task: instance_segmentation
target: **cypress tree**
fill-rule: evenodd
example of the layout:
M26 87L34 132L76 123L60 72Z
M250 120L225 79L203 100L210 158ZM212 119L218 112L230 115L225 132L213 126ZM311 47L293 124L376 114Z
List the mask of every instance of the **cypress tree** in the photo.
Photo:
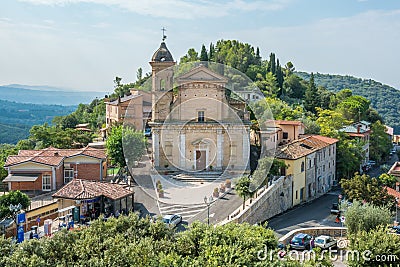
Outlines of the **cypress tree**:
M307 110L312 112L314 113L316 112L316 108L318 105L319 100L318 102L319 97L318 96L318 92L317 88L315 84L314 75L315 74L311 73L310 80L305 92L305 97L304 106Z
M204 44L203 43L200 55L200 61L206 61L210 60L208 58L208 54Z
M276 77L278 85L279 89L280 87L279 96L282 95L283 89L283 84L284 80L283 73L282 69L280 65L279 59L277 59L276 70Z

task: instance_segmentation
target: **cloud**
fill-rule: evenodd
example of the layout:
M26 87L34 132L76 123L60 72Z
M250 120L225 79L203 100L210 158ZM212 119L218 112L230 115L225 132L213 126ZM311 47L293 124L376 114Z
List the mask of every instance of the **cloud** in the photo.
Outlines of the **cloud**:
M20 0L18 1L41 5L62 6L81 3L88 3L111 6L115 6L127 11L143 15L147 15L155 17L186 19L192 19L208 17L221 17L228 16L230 12L239 11L243 11L247 12L252 11L270 11L282 9L289 5L292 0L279 0L257 1L233 0L221 1L219 2L207 0L196 1L174 0L141 0L85 0Z

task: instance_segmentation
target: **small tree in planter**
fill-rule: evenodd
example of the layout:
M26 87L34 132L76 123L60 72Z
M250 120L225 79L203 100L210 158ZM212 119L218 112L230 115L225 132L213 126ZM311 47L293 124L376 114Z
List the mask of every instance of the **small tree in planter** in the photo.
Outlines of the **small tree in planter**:
M161 181L159 179L158 181L157 179L156 184L157 189L160 184L161 186Z
M218 198L219 196L219 189L218 188L214 188L213 195L213 197Z
M221 184L219 189L221 193L225 193L225 191L226 187L224 183Z
M226 188L230 189L231 187L231 180L230 179L226 179L225 184Z

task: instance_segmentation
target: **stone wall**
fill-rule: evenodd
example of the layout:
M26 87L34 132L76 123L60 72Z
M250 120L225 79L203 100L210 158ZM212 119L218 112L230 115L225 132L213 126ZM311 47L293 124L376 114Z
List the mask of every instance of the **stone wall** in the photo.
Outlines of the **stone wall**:
M282 244L287 245L294 236L299 233L304 233L316 237L320 235L326 235L331 236L335 238L339 238L346 237L347 233L347 228L345 227L313 227L309 228L302 228L290 231L290 232L283 236L279 239L279 243Z
M226 221L227 222L232 221L240 223L245 222L252 224L263 222L274 216L283 212L292 207L292 176L288 176L286 177L282 176L277 179L270 184L266 189L262 189L257 192L256 198L249 200L244 210L237 210L230 216L230 220Z

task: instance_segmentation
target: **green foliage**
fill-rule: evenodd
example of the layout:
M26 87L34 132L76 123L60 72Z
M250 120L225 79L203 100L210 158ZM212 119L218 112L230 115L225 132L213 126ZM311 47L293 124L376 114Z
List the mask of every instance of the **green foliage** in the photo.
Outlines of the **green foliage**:
M35 144L35 149L41 149L46 148L50 146L58 148L72 148L78 144L81 146L86 146L92 139L92 134L88 132L83 132L75 129L67 128L64 130L61 128L54 126L49 126L46 122L45 124L33 126L30 131L30 135L29 140Z
M198 53L194 48L190 48L187 53L187 54L182 57L181 56L180 63L185 63L197 61L199 60Z
M370 158L377 161L377 162L381 162L386 159L389 155L389 152L392 147L392 143L388 136L386 132L386 128L379 120L371 125L370 144Z
M2 181L8 174L7 170L4 169L4 164L6 160L9 155L17 154L18 152L18 151L15 146L16 145L4 144L0 144L0 181Z
M318 91L314 81L314 76L312 72L311 74L309 82L309 83L305 91L305 95L304 104L305 109L313 113L316 113L316 107L318 107L319 106Z
M380 207L367 203L363 204L359 201L354 201L352 205L348 207L345 212L346 222L346 226L348 230L349 234L356 234L361 231L370 231L374 229L379 226L384 226L388 225L391 221L392 216L390 210L384 207Z
M390 195L388 195L387 191L381 187L377 178L372 178L365 174L361 175L356 173L354 177L350 179L341 179L340 183L345 194L349 200L354 201L362 201L378 206L383 206L394 203L394 198Z
M385 173L383 173L378 177L379 181L380 184L386 186L393 188L394 188L397 181L397 178L395 176Z
M396 266L400 259L400 236L394 234L388 233L388 228L381 226L372 231L360 231L349 236L350 242L350 249L354 251L358 251L360 255L359 259L355 258L349 257L348 262L349 266L355 267L362 266Z
M108 135L108 137L106 141L106 146L107 154L111 162L111 164L116 165L121 167L125 166L125 158L123 153L122 136L123 127L120 125L121 126L116 126L112 127Z
M107 154L110 158L112 164L122 167L126 165L125 159L127 159L131 162L139 160L143 155L146 144L146 140L143 132L137 131L130 127L124 127L121 125L112 127L106 142Z
M363 96L371 102L371 106L378 111L378 112L382 117L385 124L389 125L394 128L395 133L400 132L400 122L398 119L398 110L400 110L400 105L399 101L395 101L395 99L400 99L400 91L394 88L375 81L370 79L362 79L349 76L334 75L317 73L318 74L314 74L316 84L326 87L329 91L338 92L346 88L350 88L354 95ZM369 117L369 111L368 110L365 119L371 122L374 122L378 119L374 116L378 114L376 113L370 114L370 115L374 115ZM296 74L303 78L308 80L310 76L309 74L302 72L296 72ZM340 103L339 99L336 103Z
M367 110L369 109L370 101L365 98L361 96L355 95L353 95L347 98L346 98L337 105L337 109L347 120L354 121L359 121L365 119Z
M0 219L7 217L12 215L12 213L9 209L10 204L15 205L21 204L23 210L29 207L30 203L30 199L27 195L23 193L18 190L15 191L11 191L8 193L0 196Z
M208 58L208 54L204 44L202 46L199 60L202 61L206 62L206 61L210 60Z
M45 122L50 123L55 116L65 115L74 110L75 106L48 105L44 105L21 103L12 102L10 101L0 100L0 126L2 130L0 132L0 143L5 143L16 144L19 140L27 138L29 135L29 130L33 125L45 123Z
M236 183L235 186L235 190L238 194L239 196L243 198L243 208L244 210L246 198L248 198L252 196L254 191L254 189L250 187L251 183L250 179L248 176L244 176L240 178L239 178Z
M348 139L345 133L341 133L339 136L339 141L337 144L337 162L336 166L337 172L339 178L350 178L353 174L359 170L361 163L365 156L363 148L363 143L355 139Z
M148 267L157 266L271 266L312 266L311 262L280 261L276 257L271 261L267 259L259 259L259 251L271 251L276 255L277 241L272 230L259 226L251 226L245 223L241 224L230 224L215 227L196 222L190 225L186 231L174 234L173 230L160 221L153 223L148 219L139 219L137 215L132 214L128 216L121 216L117 219L113 218L106 221L96 220L89 228L84 228L79 231L62 231L57 233L51 238L35 239L26 241L17 246L12 244L10 239L0 238L0 260L1 266L82 266L144 266Z

